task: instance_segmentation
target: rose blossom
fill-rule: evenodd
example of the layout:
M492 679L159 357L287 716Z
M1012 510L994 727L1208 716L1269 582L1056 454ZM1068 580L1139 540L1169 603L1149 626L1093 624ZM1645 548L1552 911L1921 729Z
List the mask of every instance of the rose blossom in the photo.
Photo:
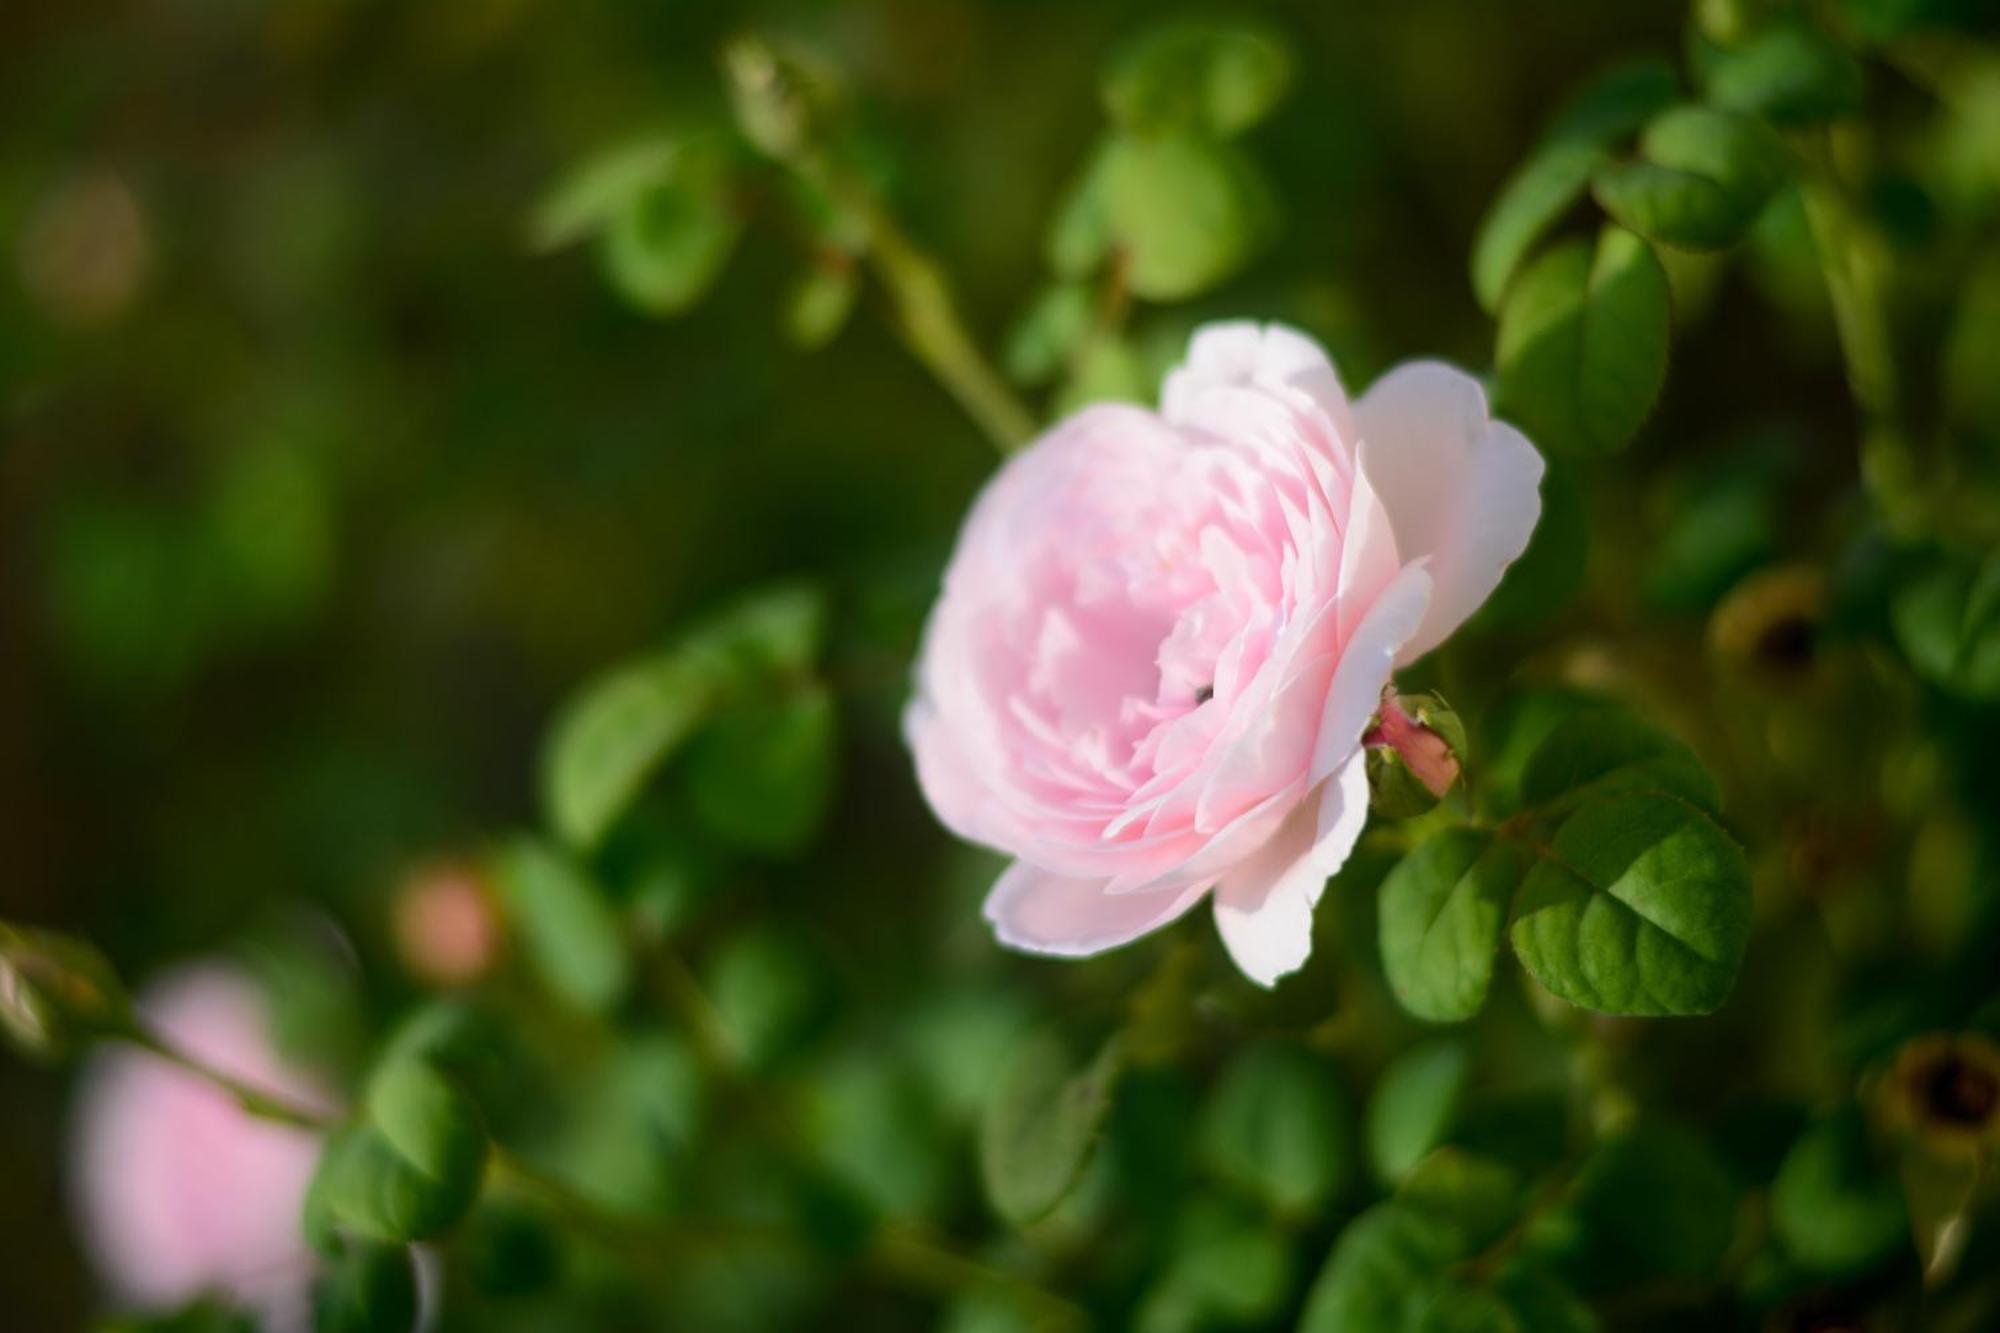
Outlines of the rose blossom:
M968 516L927 628L905 726L927 801L956 834L1014 856L984 906L1001 942L1032 952L1080 957L1118 946L1176 919L1212 891L1219 933L1242 971L1265 986L1302 965L1310 950L1311 913L1327 878L1344 863L1366 820L1368 792L1361 741L1394 668L1429 652L1482 603L1526 544L1539 513L1540 456L1518 431L1492 419L1477 381L1436 361L1401 365L1351 405L1326 354L1309 338L1283 326L1228 322L1197 330L1184 363L1166 376L1159 413L1117 404L1090 407L1064 420L1002 466Z
M301 1232L301 1209L320 1148L317 1134L252 1117L215 1086L144 1051L120 1047L97 1057L83 1077L75 1106L71 1192L81 1240L114 1297L123 1305L156 1310L176 1307L212 1293L257 1314L267 1329L306 1329L314 1263ZM206 964L177 971L147 990L139 1006L148 1024L171 1046L262 1091L308 1107L330 1105L319 1083L281 1059L270 1042L264 998L248 978L227 966Z

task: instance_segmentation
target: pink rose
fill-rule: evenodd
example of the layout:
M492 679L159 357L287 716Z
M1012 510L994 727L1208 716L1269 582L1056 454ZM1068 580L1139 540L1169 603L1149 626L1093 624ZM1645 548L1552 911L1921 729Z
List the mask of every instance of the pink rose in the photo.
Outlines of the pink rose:
M265 1328L294 1331L309 1328L314 1259L301 1233L301 1208L320 1148L318 1135L250 1117L219 1089L149 1054L121 1047L97 1057L82 1080L75 1109L72 1163L74 1210L84 1246L117 1301L141 1309L167 1309L211 1293L258 1315ZM330 1105L319 1083L282 1060L271 1046L264 1000L253 982L227 966L203 965L172 974L148 990L140 1005L147 1020L171 1045L262 1090L317 1109Z
M956 834L1014 856L984 907L1002 943L1033 952L1081 957L1118 946L1176 919L1212 890L1221 938L1246 976L1268 986L1308 957L1312 907L1357 840L1369 805L1361 741L1393 669L1432 649L1481 604L1525 546L1539 513L1540 456L1517 430L1491 419L1478 381L1440 362L1403 364L1351 405L1328 358L1311 339L1286 327L1231 323L1202 327L1164 386L1160 412L1104 404L1075 413L1005 464L978 499L964 527L930 620L904 725L927 801Z

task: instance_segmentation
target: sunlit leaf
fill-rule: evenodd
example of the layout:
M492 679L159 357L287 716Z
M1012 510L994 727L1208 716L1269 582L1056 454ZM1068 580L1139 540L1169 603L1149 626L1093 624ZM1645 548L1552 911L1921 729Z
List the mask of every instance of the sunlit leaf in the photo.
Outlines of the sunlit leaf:
M1741 850L1702 810L1670 795L1639 792L1589 800L1567 819L1522 881L1509 938L1524 966L1554 995L1586 1008L1610 1013L1663 1015L1711 1012L1729 996L1747 943L1751 910L1749 874Z
M1149 300L1173 301L1199 294L1234 274L1262 244L1270 230L1271 205L1267 189L1248 161L1231 145L1187 134L1145 138L1119 134L1109 142L1104 165L1105 204L1111 235L1127 259L1126 281L1135 295Z

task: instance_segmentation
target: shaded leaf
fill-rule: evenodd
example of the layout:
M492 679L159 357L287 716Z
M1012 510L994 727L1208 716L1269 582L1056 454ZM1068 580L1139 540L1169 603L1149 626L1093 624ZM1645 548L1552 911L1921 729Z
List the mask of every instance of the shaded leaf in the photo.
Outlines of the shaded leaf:
M1027 1226L1053 1211L1077 1181L1091 1155L1109 1109L1123 1063L1116 1042L1108 1043L1089 1066L1077 1070L1061 1040L1049 1034L1038 1034L1020 1045L989 1096L980 1124L979 1159L986 1195L1001 1217L1015 1226Z
M1498 327L1496 405L1501 413L1518 423L1537 443L1564 453L1605 453L1623 446L1638 429L1664 384L1669 336L1669 295L1664 271L1646 243L1627 230L1607 225L1593 250L1581 241L1565 242L1540 256L1510 288Z
M568 858L540 841L522 836L503 846L495 855L495 874L509 917L539 975L553 991L581 1009L598 1014L609 1010L626 994L631 978L631 966L618 920L596 884Z
M1467 1050L1454 1040L1426 1042L1403 1053L1383 1071L1369 1099L1366 1121L1366 1138L1370 1161L1377 1178L1387 1182L1402 1181L1447 1136L1471 1071Z
M817 682L791 688L774 698L759 698L722 711L696 737L685 756L690 806L709 829L730 842L750 850L777 855L794 853L818 831L833 786L837 721L832 691Z
M1802 24L1782 23L1769 26L1740 45L1718 51L1709 66L1706 80L1709 99L1719 107L1759 115L1778 125L1793 126L1812 124L1844 116L1860 109L1864 91L1863 73L1857 61L1826 35Z
M1384 880L1379 891L1380 948L1385 973L1399 1004L1417 1017L1436 1022L1459 1021L1476 1013L1485 1001L1509 901L1520 873L1514 850L1475 830L1459 829L1437 834L1404 858Z
M1771 1189L1770 1206L1772 1229L1787 1253L1804 1269L1831 1276L1854 1275L1879 1264L1908 1245L1910 1233L1902 1186L1891 1164L1878 1158L1868 1141L1867 1128L1859 1113L1850 1106L1812 1124L1787 1153Z
M1594 174L1591 189L1597 201L1618 221L1651 240L1685 249L1706 250L1730 246L1743 237L1784 179L1783 148L1768 129L1747 117L1691 104L1666 111L1649 124L1640 140L1640 160L1607 164Z
M1144 134L1195 131L1224 136L1238 134L1265 118L1286 92L1292 75L1292 54L1280 38L1266 27L1245 22L1181 20L1156 26L1120 48L1109 62L1101 86L1107 113L1124 128Z
M1341 1089L1328 1066L1301 1047L1267 1042L1241 1051L1225 1068L1205 1109L1200 1130L1203 1156L1214 1172L1286 1216L1304 1216L1321 1208L1337 1193L1350 1172L1349 1124Z

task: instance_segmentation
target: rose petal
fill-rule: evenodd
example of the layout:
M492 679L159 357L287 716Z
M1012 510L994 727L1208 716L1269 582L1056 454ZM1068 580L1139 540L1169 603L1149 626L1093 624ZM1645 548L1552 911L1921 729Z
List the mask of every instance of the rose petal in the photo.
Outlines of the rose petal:
M1259 324L1249 321L1225 321L1203 325L1193 334L1185 361L1168 374L1162 386L1161 413L1170 423L1183 424L1190 406L1201 392L1214 387L1287 387L1304 392L1324 411L1342 437L1351 442L1354 437L1349 401L1332 363L1315 340L1296 329L1279 323Z
M1368 721L1377 709L1383 687L1388 683L1399 651L1422 622L1433 584L1422 562L1407 565L1375 601L1343 651L1328 694L1309 771L1309 779L1316 782L1340 767L1356 752Z
M1364 760L1358 753L1323 788L1318 803L1303 803L1264 847L1226 874L1215 890L1215 916L1219 933L1238 967L1252 980L1267 987L1302 966L1311 952L1313 911L1328 878L1344 864L1365 824L1369 799Z
M1362 471L1380 495L1394 528L1399 553L1405 561L1426 557L1435 588L1423 624L1403 647L1399 662L1410 662L1440 643L1490 596L1507 565L1524 551L1540 512L1539 484L1545 463L1530 443L1512 426L1491 420L1483 389L1473 377L1439 361L1402 364L1374 384L1355 406Z
M984 912L1002 943L1025 951L1067 957L1088 956L1123 945L1180 917L1209 890L1207 882L1175 892L1107 894L1104 881L1065 877L1016 861L999 877L985 901Z

